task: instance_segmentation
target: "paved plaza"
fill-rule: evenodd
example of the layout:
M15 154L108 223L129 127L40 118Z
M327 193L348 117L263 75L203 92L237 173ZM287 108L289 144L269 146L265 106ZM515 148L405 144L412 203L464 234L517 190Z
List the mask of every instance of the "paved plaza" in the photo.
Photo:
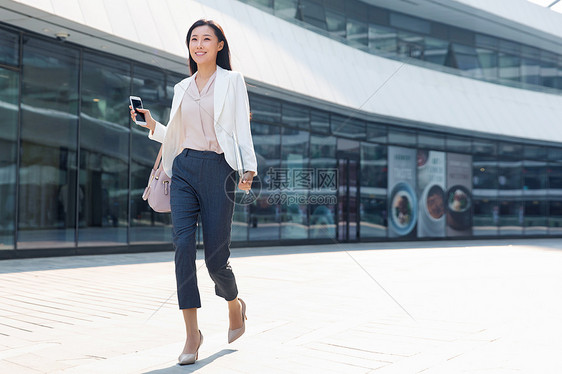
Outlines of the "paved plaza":
M214 295L214 288L198 251L198 276L203 305L199 315L199 325L205 337L196 365L177 366L177 358L184 345L183 321L177 306L172 252L5 260L0 262L0 374L53 373L136 373L159 374L186 373L446 373L562 373L562 240L522 240L339 244L316 246L233 248L232 263L242 297L248 305L247 333L233 344L227 344L227 303Z

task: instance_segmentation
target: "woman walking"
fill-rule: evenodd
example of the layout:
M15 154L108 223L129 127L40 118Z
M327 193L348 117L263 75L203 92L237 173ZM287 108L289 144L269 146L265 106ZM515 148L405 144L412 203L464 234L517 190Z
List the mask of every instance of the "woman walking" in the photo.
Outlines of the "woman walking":
M257 163L250 129L248 96L244 80L240 73L232 71L228 42L221 27L213 21L201 19L194 23L189 29L186 40L189 51L188 63L192 75L175 85L169 121L167 127L154 120L147 109L137 109L146 117L146 126L150 129L149 138L163 143L162 160L164 170L171 178L171 208L178 302L184 318L187 336L184 348L178 359L181 365L194 363L198 357L198 351L204 339L197 322L197 308L201 307L196 275L196 233L198 216L201 215L206 266L215 285L215 293L227 301L229 316L228 343L233 342L245 332L246 305L238 296L236 281L229 263L231 226L234 208L234 179L230 177L234 170L246 169L238 184L239 189L248 191L257 172ZM135 111L131 109L131 117L135 119Z

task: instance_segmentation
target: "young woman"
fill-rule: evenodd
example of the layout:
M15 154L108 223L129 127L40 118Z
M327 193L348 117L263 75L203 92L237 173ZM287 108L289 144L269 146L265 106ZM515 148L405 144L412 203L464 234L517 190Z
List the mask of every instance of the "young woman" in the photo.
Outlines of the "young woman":
M231 70L229 45L222 29L215 21L201 19L189 28L186 41L189 51L189 65L192 75L175 85L169 122L166 127L153 119L148 109L139 109L145 116L150 138L163 143L162 161L164 170L171 178L171 207L177 288L179 307L183 313L187 336L183 351L179 357L179 364L191 364L196 361L203 337L198 327L197 310L201 305L196 276L196 233L198 216L201 215L206 266L215 285L215 293L228 302L229 318L228 343L233 342L245 332L246 305L238 296L235 278L229 263L231 226L234 207L234 180L231 176L235 170L246 169L237 186L243 190L249 190L258 168L250 129L249 106L247 91L242 75ZM135 111L131 109L131 118L135 119Z

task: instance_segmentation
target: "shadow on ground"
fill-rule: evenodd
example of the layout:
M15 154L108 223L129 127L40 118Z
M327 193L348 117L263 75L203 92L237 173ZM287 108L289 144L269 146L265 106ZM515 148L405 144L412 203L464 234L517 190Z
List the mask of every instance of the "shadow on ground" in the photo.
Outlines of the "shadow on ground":
M181 366L177 364L168 368L154 370L142 373L145 374L162 374L185 373L191 373L196 371L211 363L219 358L230 354L236 352L236 350L228 349L224 349L208 357L198 360L192 365L185 365Z

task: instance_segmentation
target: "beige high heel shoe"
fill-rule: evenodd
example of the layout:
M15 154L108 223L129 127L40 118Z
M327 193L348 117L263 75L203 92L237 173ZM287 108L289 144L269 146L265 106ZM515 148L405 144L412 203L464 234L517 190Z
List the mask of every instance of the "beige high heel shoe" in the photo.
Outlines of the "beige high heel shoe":
M228 342L229 344L233 342L245 333L245 320L247 320L246 314L246 305L242 299L238 298L241 304L242 312L242 320L243 324L242 327L234 330L228 330Z
M198 351L203 341L203 336L200 330L199 331L200 337L200 341L197 348L196 352L193 354L183 354L183 353L178 357L179 365L183 365L194 364L198 357Z

